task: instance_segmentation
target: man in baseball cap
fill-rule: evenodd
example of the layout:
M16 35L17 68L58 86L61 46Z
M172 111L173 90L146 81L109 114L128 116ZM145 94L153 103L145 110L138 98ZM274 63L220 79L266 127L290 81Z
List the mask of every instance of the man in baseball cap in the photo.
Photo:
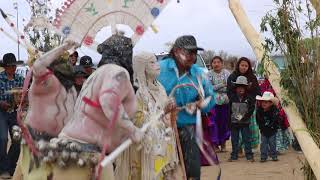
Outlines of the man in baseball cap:
M87 74L89 77L92 74L94 65L92 61L92 58L90 56L84 55L86 56L82 56L80 59L80 66L82 66L84 70Z
M214 98L209 97L214 97L214 93L212 85L204 76L203 70L195 64L198 50L202 50L204 49L198 46L195 37L191 35L185 35L177 38L170 52L169 57L161 61L160 62L160 74L158 79L165 89L168 95L173 93L177 106L182 107L192 103L204 113L208 112L215 104ZM177 123L182 152L183 154L186 173L187 178L196 180L200 179L201 174L200 151L196 141L196 130L197 118L196 113L191 114L186 111L179 111L177 118ZM204 93L200 94L195 88L180 88L178 91L174 92L175 87L181 84L198 84L203 87ZM203 103L207 98L211 100L207 103Z

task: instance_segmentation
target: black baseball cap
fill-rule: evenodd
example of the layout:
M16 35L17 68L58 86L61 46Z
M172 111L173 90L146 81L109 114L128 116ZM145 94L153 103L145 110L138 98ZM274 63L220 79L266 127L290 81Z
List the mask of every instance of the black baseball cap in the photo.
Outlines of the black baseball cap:
M188 50L199 50L201 51L205 49L202 48L197 46L197 43L195 37L191 35L184 35L179 37L178 37L175 42L173 46L173 47L182 48Z
M82 56L80 59L80 66L86 67L90 67L94 66L93 61L92 63L92 58L89 56Z

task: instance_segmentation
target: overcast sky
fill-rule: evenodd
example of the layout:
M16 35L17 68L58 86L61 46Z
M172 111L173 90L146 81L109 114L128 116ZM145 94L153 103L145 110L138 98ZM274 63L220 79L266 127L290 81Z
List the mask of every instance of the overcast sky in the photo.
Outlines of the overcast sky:
M154 23L158 27L159 32L155 34L152 30L147 31L135 47L135 52L140 51L150 51L155 53L159 53L166 50L165 43L174 41L178 36L186 34L191 34L196 37L199 45L208 50L212 50L216 51L223 50L231 54L239 56L246 56L253 59L254 55L249 45L240 30L228 6L228 0L181 0L178 4L176 0L172 0ZM272 0L241 0L242 3L254 27L258 30L262 18L266 12L273 8L272 4ZM17 54L17 44L0 32L1 43L0 54L0 60L4 53L11 52ZM19 17L20 29L22 30L23 18L27 20L30 18L30 8L25 0L18 0L19 8ZM0 0L0 7L10 14L15 15L16 13L13 7L13 0ZM80 56L86 54L92 56L95 62L99 61L100 56L94 51L83 48L79 50ZM0 20L0 26L14 35L14 34L2 18ZM101 31L97 36L96 41L100 42L104 40L106 31ZM21 48L20 53L21 59L27 59L27 53L25 49ZM60 4L61 0L52 0L56 5Z

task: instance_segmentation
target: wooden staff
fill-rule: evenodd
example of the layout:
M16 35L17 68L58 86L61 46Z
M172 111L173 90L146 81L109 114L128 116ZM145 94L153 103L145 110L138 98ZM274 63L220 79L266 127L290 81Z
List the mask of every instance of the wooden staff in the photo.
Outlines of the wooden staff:
M177 125L176 121L177 119L177 110L175 110L171 112L170 117L171 121L171 125L174 131L176 140L176 144L178 148L179 159L181 164L183 175L183 180L187 180L186 175L186 173L184 161L183 154L180 141Z

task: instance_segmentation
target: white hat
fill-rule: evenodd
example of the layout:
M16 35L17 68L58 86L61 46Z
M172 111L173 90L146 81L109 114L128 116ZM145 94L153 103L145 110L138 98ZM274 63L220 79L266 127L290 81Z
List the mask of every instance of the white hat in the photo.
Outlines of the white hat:
M256 96L256 100L263 101L272 101L273 103L273 104L277 105L279 101L278 100L274 95L272 92L265 91L267 92L264 92L262 96Z

